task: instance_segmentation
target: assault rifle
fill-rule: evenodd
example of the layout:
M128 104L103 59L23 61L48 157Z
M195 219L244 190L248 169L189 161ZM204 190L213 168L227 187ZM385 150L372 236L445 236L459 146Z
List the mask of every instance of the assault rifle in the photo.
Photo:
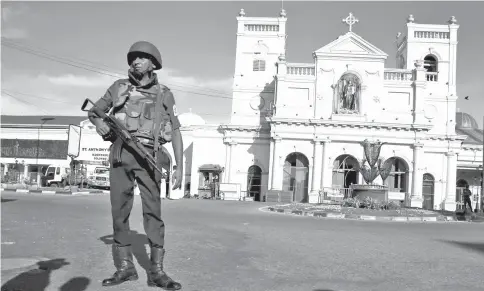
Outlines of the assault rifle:
M108 140L112 142L118 137L122 140L123 144L130 147L140 156L150 164L156 170L160 173L163 178L166 175L157 167L156 162L154 158L145 148L136 136L134 136L128 131L124 125L120 123L117 119L112 117L108 115L102 110L98 107L87 97L81 108L81 110L86 112L91 111L97 115L100 118L107 124L111 131L109 135L103 137L104 140ZM85 109L89 102L93 105L91 109Z

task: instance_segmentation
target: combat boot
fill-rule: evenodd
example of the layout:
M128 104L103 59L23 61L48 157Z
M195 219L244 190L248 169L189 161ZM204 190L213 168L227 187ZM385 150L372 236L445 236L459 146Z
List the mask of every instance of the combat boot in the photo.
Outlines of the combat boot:
M117 266L117 270L112 277L103 280L102 283L103 286L112 286L120 284L126 281L133 281L138 279L138 275L133 262L133 256L130 246L113 246L113 256L116 263L114 264Z
M182 286L180 283L176 282L172 279L164 272L163 268L163 264L165 249L163 248L151 247L151 267L150 272L148 276L148 286L155 287L159 287L165 290L180 290Z

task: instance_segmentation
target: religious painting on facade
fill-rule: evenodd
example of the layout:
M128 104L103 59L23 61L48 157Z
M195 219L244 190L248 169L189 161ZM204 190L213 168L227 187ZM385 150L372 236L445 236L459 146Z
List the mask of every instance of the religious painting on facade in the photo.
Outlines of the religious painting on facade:
M356 75L351 73L347 73L342 76L338 82L335 89L336 113L347 114L354 114L359 113L359 108L361 89L361 84L360 80Z

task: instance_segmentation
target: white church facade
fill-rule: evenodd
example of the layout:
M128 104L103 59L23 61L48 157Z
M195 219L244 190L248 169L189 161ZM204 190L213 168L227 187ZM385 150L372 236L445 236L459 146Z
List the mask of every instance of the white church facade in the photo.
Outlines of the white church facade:
M286 26L287 17L283 10L278 18L247 17L242 9L238 21L236 58L231 125L222 126L227 155L225 182L246 184L248 168L252 165L258 166L262 173L263 192L267 193L267 198L281 192L293 192L292 200L318 202L321 198L320 192L349 189L351 184L364 184L361 174L354 170L356 163L365 159L361 142L366 139L385 143L381 149L381 158L393 160L392 171L384 183L389 187L390 199L405 200L411 206L435 209L455 210L457 177L462 175L466 183L471 184L474 193L479 192L482 167L482 143L467 143L468 135L456 132L456 127L465 127L472 123L471 130L476 130L477 124L469 115L456 112L456 65L458 24L453 16L445 25L416 24L410 15L404 31L397 40L397 68L384 68L387 54L353 32L352 27L357 21L351 13L344 21L349 25L349 31L332 42L313 52L314 62L306 64L289 63L285 58Z
M332 42L314 51L312 64L290 63L286 58L286 14L283 9L278 17L247 17L242 8L237 19L237 41L231 119L229 124L211 125L192 112L179 115L184 143L184 162L183 189L167 194L172 198L199 194L207 189L206 182L217 176L222 191L233 191L257 201L318 202L332 195L349 195L353 184L364 184L362 176L355 168L364 158L362 142L366 140L383 142L380 157L393 163L391 173L384 182L378 177L374 183L388 185L390 199L404 201L407 205L429 209L455 210L461 188L467 184L476 196L481 192L483 156L483 133L472 116L458 111L456 104L458 98L456 88L457 42L458 25L454 17L442 25L416 23L412 16L408 18L404 32L398 36L396 56L397 68L384 68L388 55L351 30L358 20L351 14L343 20L349 27L349 31ZM2 124L2 138L22 136L18 127L7 128ZM86 137L99 139L91 125L83 121L82 126ZM12 157L2 157L2 164L13 162ZM172 146L168 145L165 152L173 158Z

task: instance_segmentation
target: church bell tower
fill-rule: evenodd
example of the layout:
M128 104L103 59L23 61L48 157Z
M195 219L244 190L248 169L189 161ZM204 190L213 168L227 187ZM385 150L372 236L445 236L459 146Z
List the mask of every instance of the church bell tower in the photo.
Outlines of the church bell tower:
M447 24L442 25L430 24L422 24L416 23L412 14L407 18L406 31L397 42L397 55L396 53L397 68L406 69L414 69L414 63L418 60L422 60L427 73L426 77L428 82L434 82L447 87L448 94L456 95L456 79L457 33L459 26L455 17L451 17Z
M286 12L282 9L278 17L247 17L243 8L237 18L237 35L235 71L234 77L231 122L232 125L249 126L257 126L264 122L262 118L271 107L274 100L274 94L275 84L274 77L277 73L276 63L279 56L285 52L286 32Z

